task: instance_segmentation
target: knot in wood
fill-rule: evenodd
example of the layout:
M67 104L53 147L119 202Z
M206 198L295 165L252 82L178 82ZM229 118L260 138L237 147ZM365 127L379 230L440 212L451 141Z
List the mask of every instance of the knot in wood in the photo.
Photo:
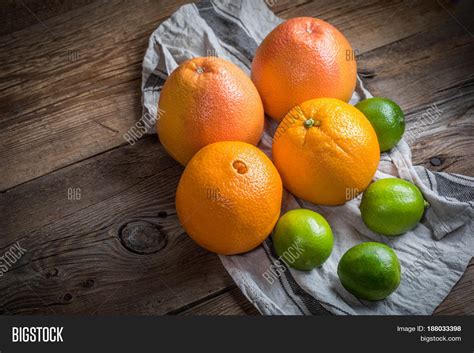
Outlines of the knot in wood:
M146 221L132 221L125 224L120 227L118 235L123 246L128 250L134 253L143 255L144 254L150 254L158 252L166 246L167 242L167 236L163 229L163 227L157 224Z

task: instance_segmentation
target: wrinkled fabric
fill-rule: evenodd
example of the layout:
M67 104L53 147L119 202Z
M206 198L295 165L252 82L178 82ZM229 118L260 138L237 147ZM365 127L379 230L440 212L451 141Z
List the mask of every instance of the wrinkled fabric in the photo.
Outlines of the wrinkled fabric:
M379 167L374 179L397 177L413 182L421 189L425 198L431 205L420 224L413 230L400 237L384 237L369 230L362 221L359 208L360 196L341 206L334 207L317 206L296 198L285 190L282 207L282 213L294 208L307 208L322 214L331 225L335 238L334 249L330 257L321 267L308 272L293 270L277 259L273 251L271 236L257 249L245 254L232 256L220 256L222 263L240 289L262 314L293 315L307 314L382 315L432 314L462 275L474 253L473 223L474 178L446 173L431 172L423 167L412 165L410 148L403 139L390 153L383 153ZM231 61L249 74L253 56L257 47L269 32L282 21L271 12L267 5L271 6L274 2L213 0L183 6L153 32L143 62L142 90L143 114L159 119L157 106L160 92L167 76L183 61L198 56L217 56ZM364 241L376 241L385 243L393 248L399 257L402 269L402 280L398 289L385 300L372 302L357 299L343 288L337 276L337 265L342 255L351 247ZM265 124L265 131L259 146L271 159L272 137L277 124L267 117ZM359 79L351 104L372 96ZM149 133L155 133L152 126Z

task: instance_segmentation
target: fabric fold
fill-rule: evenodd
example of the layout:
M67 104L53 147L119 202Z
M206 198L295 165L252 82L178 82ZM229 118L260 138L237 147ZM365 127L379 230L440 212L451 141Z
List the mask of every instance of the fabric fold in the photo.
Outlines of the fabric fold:
M393 315L410 314L421 315L432 314L462 275L474 253L473 219L474 191L474 178L452 174L432 172L421 166L412 166L410 146L403 140L389 153L382 154L380 164L374 179L400 177L416 184L430 205L421 223L413 230L400 237L384 237L369 230L362 221L359 210L360 196L341 206L331 207L314 205L298 199L286 191L283 199L282 212L295 208L305 207L322 214L329 221L335 236L335 243L332 255L320 268L307 272L292 270L274 255L271 236L260 246L249 253L233 256L220 256L223 265L246 297L262 314L283 315L321 315L328 314L353 315ZM143 63L142 93L144 114L148 114L156 119L159 94L166 78L181 62L196 56L218 56L231 61L248 74L255 50L266 35L282 21L272 13L263 1L204 0L196 4L184 5L152 33ZM337 276L337 264L343 253L353 246L366 241L377 241L389 244L396 252L402 265L402 280L398 289L386 299L378 302L369 302L357 299L342 287ZM273 120L266 118L265 131L259 146L270 158L272 137L277 125ZM357 87L350 102L354 104L361 100L372 96L358 77ZM152 127L149 133L156 133Z

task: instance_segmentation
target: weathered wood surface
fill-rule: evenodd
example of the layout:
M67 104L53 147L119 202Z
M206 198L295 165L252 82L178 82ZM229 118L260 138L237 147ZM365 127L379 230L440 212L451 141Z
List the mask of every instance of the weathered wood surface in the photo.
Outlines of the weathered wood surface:
M259 313L255 307L245 298L237 287L231 289L222 293L215 297L209 299L204 302L196 304L189 308L185 308L185 310L180 310L171 314L188 315L259 315Z
M74 1L70 2L22 0L28 8L11 1L2 10L2 17L8 16L0 30L1 89L0 158L2 166L0 203L2 210L0 254L17 241L28 251L2 278L0 285L0 310L6 313L255 314L255 310L237 289L216 256L201 249L188 238L178 223L174 207L174 193L182 168L168 157L154 136L147 136L130 147L121 136L141 117L140 96L141 62L149 35L155 27L185 1ZM273 11L285 18L310 15L328 20L344 32L359 55L359 69L373 93L398 100L406 112L414 161L434 169L473 175L472 69L473 65L472 8L462 1L454 7L430 1L278 1L271 2ZM474 313L474 271L471 263L464 276L437 311L441 314ZM431 124L419 124L424 112L433 105L439 107L443 113ZM80 199L68 200L69 190L80 190ZM429 163L436 156L442 163L436 167Z

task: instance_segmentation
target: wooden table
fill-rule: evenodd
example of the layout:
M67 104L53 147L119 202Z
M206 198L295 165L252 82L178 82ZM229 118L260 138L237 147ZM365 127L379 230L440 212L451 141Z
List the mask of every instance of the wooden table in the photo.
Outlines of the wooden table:
M0 279L0 311L9 314L253 314L258 313L239 291L215 255L200 248L187 237L178 222L174 204L175 190L182 168L165 153L156 136L145 136L131 146L122 137L141 116L141 63L150 33L185 1L118 0L101 1L15 0L2 5L0 44L1 70L0 126L1 194L0 254L17 242L26 252ZM268 2L274 12L283 18L312 15L328 21L344 32L357 52L359 72L373 94L394 98L402 107L407 115L407 130L417 136L411 143L414 162L432 169L473 175L474 127L473 123L474 9L472 1L422 0L376 1L297 1L273 0ZM465 274L436 312L440 314L474 314L474 269L472 260ZM423 113L436 104L443 114L429 124L419 124Z

